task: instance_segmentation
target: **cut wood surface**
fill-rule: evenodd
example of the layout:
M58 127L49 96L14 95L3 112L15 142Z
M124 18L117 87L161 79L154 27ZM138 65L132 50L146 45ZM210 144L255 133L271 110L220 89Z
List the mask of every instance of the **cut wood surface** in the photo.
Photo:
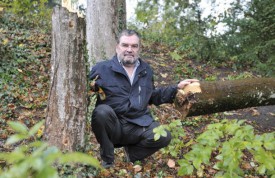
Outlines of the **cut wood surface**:
M200 82L202 92L194 94L195 102L190 104L188 101L188 103L180 101L178 101L183 99L179 95L180 91L176 98L176 108L182 112L188 112L182 115L193 116L202 115L233 110L259 106L275 105L275 78L252 78L250 79L245 79L225 81L210 81L212 82L204 81Z

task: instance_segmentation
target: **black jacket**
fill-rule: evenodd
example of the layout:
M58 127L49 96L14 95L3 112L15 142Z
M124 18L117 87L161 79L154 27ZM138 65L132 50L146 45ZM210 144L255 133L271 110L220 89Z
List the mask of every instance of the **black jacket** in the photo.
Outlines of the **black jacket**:
M150 66L146 63L139 59L140 63L136 71L132 86L125 70L119 62L115 55L111 60L101 62L95 65L92 69L90 75L91 80L95 79L97 75L98 77L96 81L96 88L100 87L104 92L106 97L103 101L98 96L96 105L102 104L106 104L113 108L118 117L118 118L127 120L129 122L134 123L141 126L146 126L150 125L153 120L148 108L149 104L159 105L165 103L172 103L175 97L177 89L177 85L155 89L153 82L153 72Z

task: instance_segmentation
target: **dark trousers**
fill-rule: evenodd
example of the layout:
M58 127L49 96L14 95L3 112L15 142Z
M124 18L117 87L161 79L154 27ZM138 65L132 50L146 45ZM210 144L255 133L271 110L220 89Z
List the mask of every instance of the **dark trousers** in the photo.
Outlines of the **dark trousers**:
M94 109L92 117L92 129L101 148L100 152L102 160L109 163L114 161L114 148L117 147L127 146L128 150L129 157L131 162L134 162L138 160L142 160L147 157L151 155L160 149L166 146L170 143L171 139L171 134L167 130L167 137L160 137L160 139L155 142L154 137L153 129L159 126L159 123L155 121L148 126L144 127L129 122L123 119L119 119L111 107L107 105L99 105Z

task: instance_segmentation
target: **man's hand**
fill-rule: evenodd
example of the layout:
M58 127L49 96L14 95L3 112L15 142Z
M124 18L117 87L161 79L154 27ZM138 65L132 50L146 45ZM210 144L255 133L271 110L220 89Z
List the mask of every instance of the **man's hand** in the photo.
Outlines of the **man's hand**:
M184 80L178 83L178 86L177 84L178 89L182 89L188 85L195 82L199 82L199 80L195 79L188 79Z

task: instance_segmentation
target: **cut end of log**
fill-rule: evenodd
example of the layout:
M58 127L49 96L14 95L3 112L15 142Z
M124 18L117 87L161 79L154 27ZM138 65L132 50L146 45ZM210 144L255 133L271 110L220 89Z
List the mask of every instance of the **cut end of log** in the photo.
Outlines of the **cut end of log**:
M176 96L175 103L176 108L182 113L182 117L184 118L187 116L192 105L192 104L196 102L194 94L197 93L201 93L202 91L199 82L194 82L188 85L183 89L178 90L178 92Z
M182 92L184 93L182 94L191 93L201 93L202 91L200 85L200 83L198 82L194 82L190 84L185 87L183 87L185 88L179 91Z

